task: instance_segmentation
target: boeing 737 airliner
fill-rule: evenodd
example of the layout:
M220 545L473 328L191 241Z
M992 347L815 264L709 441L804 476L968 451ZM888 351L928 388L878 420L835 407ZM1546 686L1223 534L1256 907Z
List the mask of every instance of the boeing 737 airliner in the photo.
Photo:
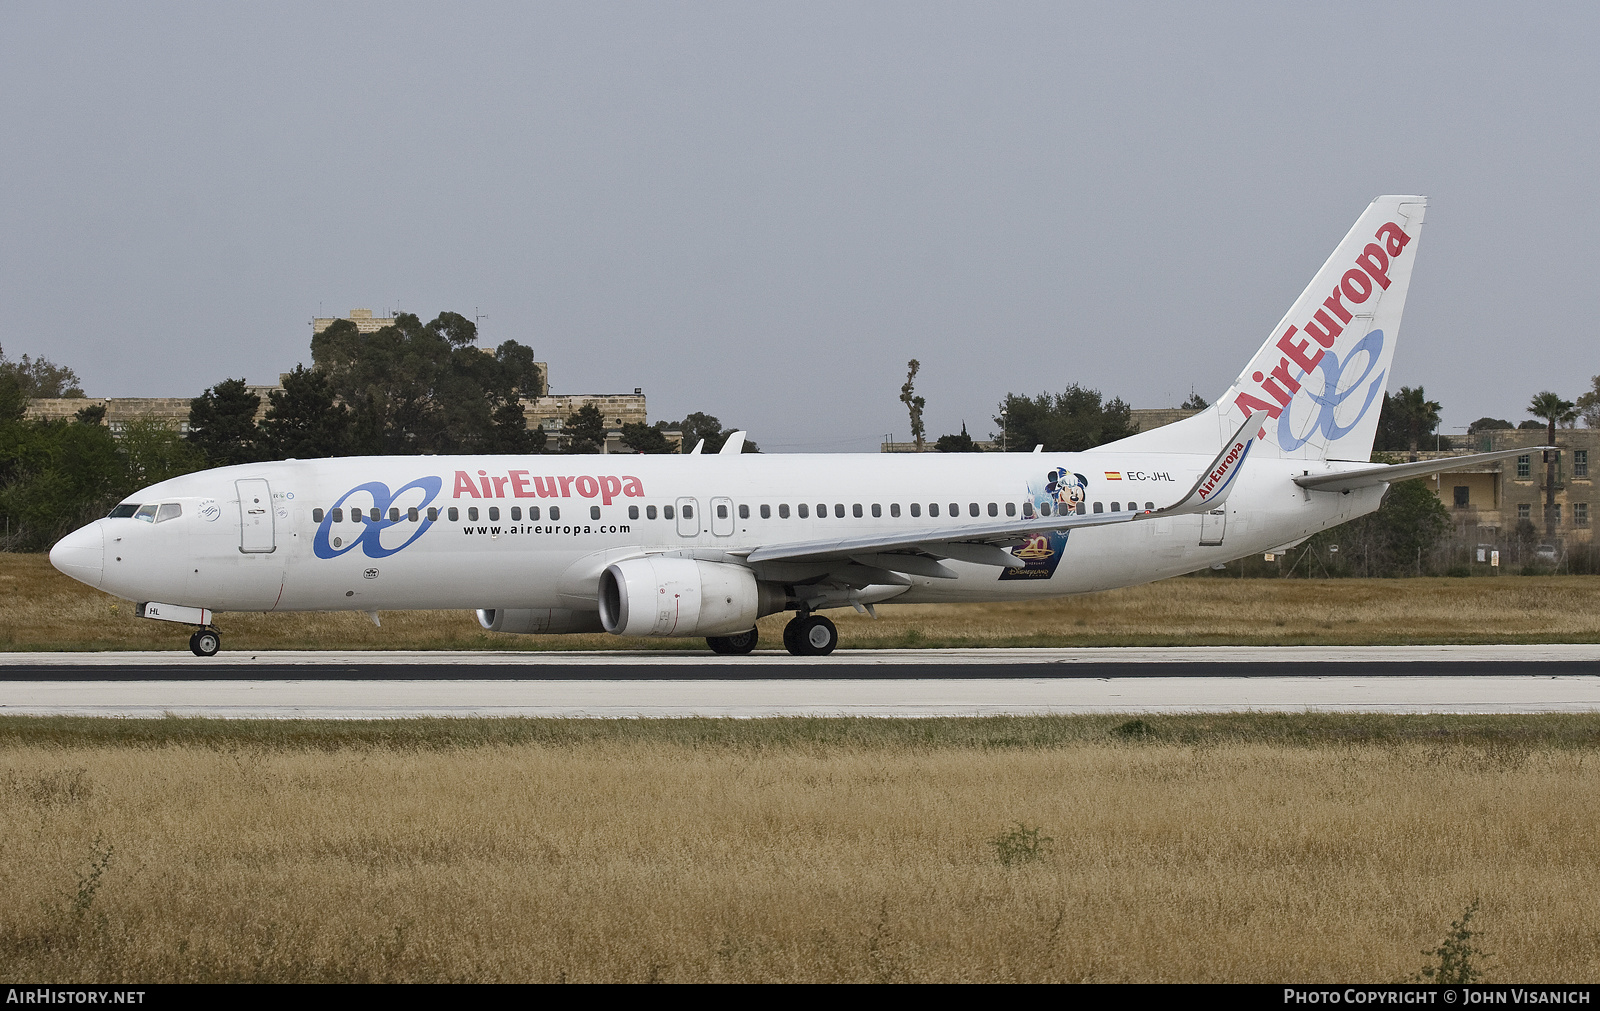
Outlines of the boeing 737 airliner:
M1390 482L1523 454L1527 449L1392 466L1368 462L1426 208L1425 197L1384 195L1370 205L1229 388L1210 408L1188 419L1084 452L866 456L741 454L742 432L715 455L597 456L370 457L257 463L198 472L150 486L54 545L51 563L73 578L135 602L141 616L196 625L189 647L203 657L220 649L215 612L341 610L475 609L483 628L512 633L608 632L621 636L704 637L717 653L747 653L756 646L758 617L795 610L782 638L791 654L825 655L839 638L824 609L849 606L870 613L876 603L1016 600L1081 593L1155 580L1302 541L1314 533L1375 510Z

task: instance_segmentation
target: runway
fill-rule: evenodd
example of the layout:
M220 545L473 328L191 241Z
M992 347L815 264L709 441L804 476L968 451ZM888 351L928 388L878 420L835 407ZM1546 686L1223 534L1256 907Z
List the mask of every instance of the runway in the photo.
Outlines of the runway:
M0 714L156 717L165 714L238 718L393 718L423 716L668 717L856 716L893 717L1255 711L1316 711L1512 713L1600 711L1600 645L1360 647L1249 647L851 651L824 658L796 658L778 652L728 658L699 652L320 652L226 653L207 660L179 653L0 654Z

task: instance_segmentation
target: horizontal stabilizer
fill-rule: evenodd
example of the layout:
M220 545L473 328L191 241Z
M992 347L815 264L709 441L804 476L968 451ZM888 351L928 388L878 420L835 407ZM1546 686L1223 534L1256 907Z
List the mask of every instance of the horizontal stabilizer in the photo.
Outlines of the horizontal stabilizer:
M1551 446L1536 446L1466 456L1437 459L1404 464L1367 466L1341 472L1299 476L1294 478L1296 484L1312 490L1341 492L1473 467L1555 448Z

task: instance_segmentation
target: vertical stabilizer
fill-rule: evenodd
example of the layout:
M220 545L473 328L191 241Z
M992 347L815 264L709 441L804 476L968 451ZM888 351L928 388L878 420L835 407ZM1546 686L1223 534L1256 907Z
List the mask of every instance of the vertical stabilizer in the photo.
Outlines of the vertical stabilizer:
M1268 418L1257 453L1290 458L1369 460L1426 208L1425 196L1389 195L1374 199L1227 391L1207 410L1192 418L1111 445L1120 450L1210 452L1251 414L1264 410Z

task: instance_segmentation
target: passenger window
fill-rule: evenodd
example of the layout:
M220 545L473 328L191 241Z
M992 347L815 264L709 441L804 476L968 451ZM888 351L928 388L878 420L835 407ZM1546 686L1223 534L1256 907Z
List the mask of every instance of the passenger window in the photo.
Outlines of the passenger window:
M1041 516L1050 516L1052 511L1051 502L1040 503L1039 512Z
M374 507L370 509L370 520L373 522L378 522L381 518L381 509Z
M790 509L788 504L780 504L778 508L778 514L781 519L788 519L790 516Z
M686 519L694 518L694 506L686 504L682 506L682 516Z
M950 516L957 519L960 515L960 508L958 503L950 503Z
M798 517L804 519L809 517L809 509L808 505L804 503L800 503L797 508L798 512Z
M182 515L181 504L177 503L164 503L160 505L158 514L156 520L157 523L177 518Z
M1016 504L1015 502L1007 501L1005 508L1007 517L1015 517L1017 513Z
M361 510L353 508L350 512L349 517L349 521L352 523L360 523L365 521L365 517Z
M930 517L938 517L940 514L940 506L936 503L930 503L928 507L928 513Z
M510 508L510 519L513 521L519 521L522 519L521 508L515 506Z
M653 505L646 506L646 519L653 520L657 519L657 508Z
M670 505L662 506L662 515L664 519L669 520L675 519L675 511L674 506Z
M532 521L538 521L540 518L540 508L536 506L530 506L528 509L528 518Z
M760 517L763 519L771 519L771 507L767 504L760 505Z
M469 521L477 521L479 518L479 510L475 507L469 507L467 511L467 517Z
M728 509L726 504L720 503L716 505L716 513L718 519L727 519L729 516Z
M449 507L447 515L450 522L454 522L459 520L459 510L455 507Z
M400 521L400 512L398 507L391 507L389 510L389 520L391 523Z
M1097 501L1093 506L1093 513L1099 514L1104 511L1102 503Z
M880 504L874 503L871 507L871 513L874 518L880 518L882 515L882 508Z
M1110 504L1110 512L1117 512L1121 511L1120 502L1116 501L1112 501Z
M852 505L852 516L855 518L862 518L864 514L862 505L858 503ZM838 507L842 510L842 506Z
M1022 516L1025 518L1032 518L1034 515L1034 511L1032 503L1023 503L1022 510Z
M1080 501L1076 505L1076 515L1085 515L1086 511L1086 504Z
M826 503L819 503L816 508L816 512L817 518L826 518L828 514Z
M900 504L896 503L892 503L890 506L890 516L893 518L899 518L901 514Z
M419 510L414 507L408 509L407 514L407 520L410 522L417 522L419 519Z
M437 521L439 517L439 511L437 507L429 507L427 511L427 521L432 522Z
M630 505L628 508L628 516L630 520L638 520L640 516L638 505Z
M139 507L137 504L125 503L115 506L108 515L108 518L130 518L135 514Z
M134 518L153 523L158 509L158 504L146 504L140 506L134 514Z
M313 510L313 514L312 517L314 522L320 524L323 520L325 514L323 510L319 508Z
M488 519L491 521L499 521L500 517L500 511L498 507L488 507Z
M560 517L560 508L556 506L552 506L550 510L550 519L552 522L559 521Z
M912 503L910 506L910 515L915 518L921 516L921 505L918 503Z
M749 505L745 504L741 504L738 508L739 516L740 519L749 519L750 515Z
M1153 502L1146 501L1144 508L1148 511L1153 511L1155 507L1154 506Z
M992 502L987 505L988 515L994 517L998 516L998 509L997 504Z
M344 514L342 508L337 507L331 510L331 520L336 523L344 521Z
M591 520L599 520L601 516L601 510L600 506L596 505L590 508Z

